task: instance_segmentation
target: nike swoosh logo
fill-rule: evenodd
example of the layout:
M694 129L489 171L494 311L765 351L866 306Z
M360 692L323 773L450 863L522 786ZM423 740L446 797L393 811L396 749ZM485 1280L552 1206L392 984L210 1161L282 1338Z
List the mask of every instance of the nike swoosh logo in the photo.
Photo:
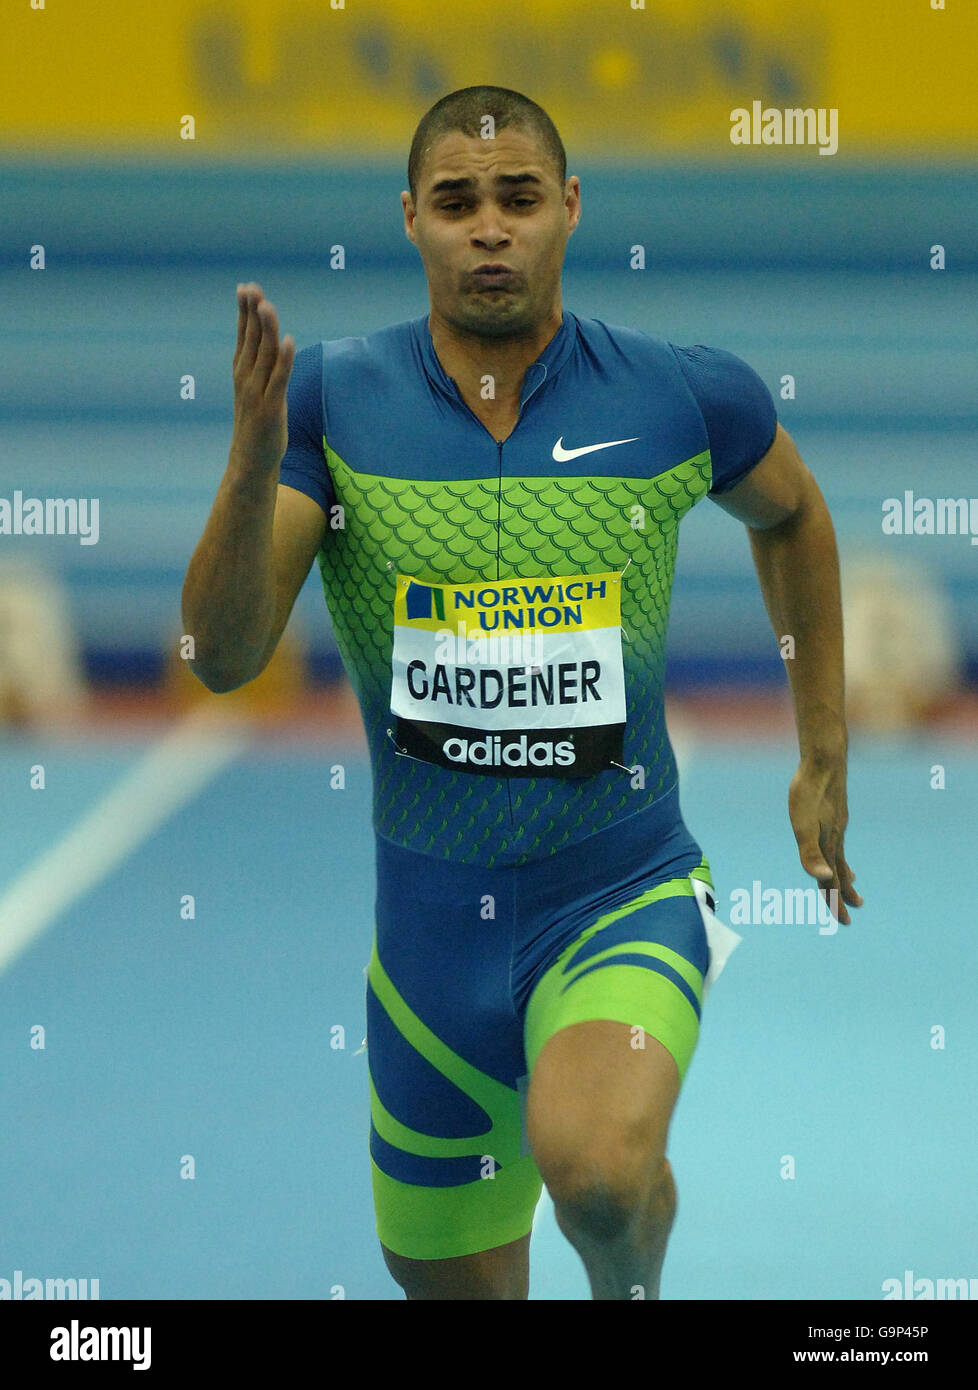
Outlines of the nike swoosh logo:
M561 462L571 460L591 452L612 447L628 442L634 442L642 437L633 437L626 439L605 442L574 449L566 449L562 447L562 435L553 447L552 456L555 461Z

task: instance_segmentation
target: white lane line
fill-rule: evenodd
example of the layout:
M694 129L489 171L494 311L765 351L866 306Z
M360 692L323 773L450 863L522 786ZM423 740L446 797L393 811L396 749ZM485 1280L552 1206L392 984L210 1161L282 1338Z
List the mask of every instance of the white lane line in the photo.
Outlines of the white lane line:
M6 968L69 907L117 867L170 816L190 801L248 745L247 724L207 704L193 711L161 739L62 837L8 885L0 898L0 973Z

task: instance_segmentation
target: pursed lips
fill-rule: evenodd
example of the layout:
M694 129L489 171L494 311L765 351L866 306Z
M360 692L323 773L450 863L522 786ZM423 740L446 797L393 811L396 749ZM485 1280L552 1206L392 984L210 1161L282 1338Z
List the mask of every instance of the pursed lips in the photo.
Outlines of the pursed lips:
M485 285L489 287L505 284L516 278L517 272L510 267L500 264L480 266L471 273L476 283Z

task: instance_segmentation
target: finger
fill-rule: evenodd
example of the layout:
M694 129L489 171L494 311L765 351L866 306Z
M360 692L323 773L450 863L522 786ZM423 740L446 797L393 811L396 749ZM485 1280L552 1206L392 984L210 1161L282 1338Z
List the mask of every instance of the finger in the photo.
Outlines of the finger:
M245 284L238 284L236 294L238 309L237 332L237 338L233 362L236 364L241 352L244 341L248 317L246 288Z
M863 905L863 898L852 885L855 876L840 850L838 858L839 870L839 876L842 888L843 901L854 907L859 907Z
M817 880L818 891L828 907L830 914L838 920L843 920L836 912L839 895L839 887L836 875L820 845L817 830L813 827L802 828L794 827L798 845L800 861L806 872Z
M820 889L827 906L830 915L841 924L849 925L851 920L837 884L833 885L826 889Z
M828 831L822 838L823 855L827 865L832 865L830 881L826 882L820 878L819 888L822 893L831 916L841 924L850 925L850 919L845 903L840 867L842 837Z
M817 831L813 829L804 829L796 832L800 859L805 871L826 885L831 883L835 875L820 846Z
M819 882L817 890L827 909L830 916L837 921L843 924L849 924L849 916L841 896L837 880L834 875L831 883Z
M270 374L268 384L265 391L266 399L271 399L274 404L284 395L295 358L295 339L290 335L284 335L281 340L277 359Z
M277 358L279 348L277 315L273 305L267 300L262 302L259 308L259 317L262 331L255 363L255 373L256 383L263 392L267 386L269 376Z
M259 287L249 283L247 290L248 315L245 338L239 363L240 368L246 373L250 373L254 366L261 335L261 324L258 312L258 305L262 302L263 296Z
M836 870L830 870L827 876L823 874L818 875L818 890L824 901L830 914L834 919L843 924L849 924L849 918L844 904L841 900L840 880ZM835 861L836 856L828 850L825 857L827 862Z
M847 907L860 907L863 903L862 897L852 886L853 873L844 856L841 840L836 851L829 856L836 864L835 882L829 890L830 895L829 902L830 910L840 923L848 925L852 922Z

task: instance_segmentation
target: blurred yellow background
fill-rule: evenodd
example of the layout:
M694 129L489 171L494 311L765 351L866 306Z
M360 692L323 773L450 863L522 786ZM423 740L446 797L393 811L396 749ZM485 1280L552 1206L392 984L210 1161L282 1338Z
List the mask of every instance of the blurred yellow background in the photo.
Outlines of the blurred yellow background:
M930 0L809 0L803 6L774 0L653 0L635 10L627 0L535 0L517 5L461 6L454 0L353 0L342 7L290 0L110 0L33 9L22 0L5 5L0 95L0 126L9 151L75 149L104 154L136 148L180 154L180 118L194 116L196 148L225 157L261 156L275 149L404 155L406 133L437 98L456 88L484 82L517 88L540 102L553 117L570 152L662 156L729 153L729 111L757 99L771 107L833 107L839 110L840 153L965 157L978 146L975 57L978 52L978 6L971 0L946 0L946 10L933 10Z

